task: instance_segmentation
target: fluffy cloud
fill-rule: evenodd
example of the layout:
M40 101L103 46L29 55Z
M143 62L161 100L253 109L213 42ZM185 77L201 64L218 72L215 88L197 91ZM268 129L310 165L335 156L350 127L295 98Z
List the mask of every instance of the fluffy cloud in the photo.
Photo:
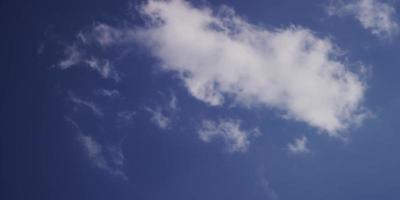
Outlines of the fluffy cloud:
M253 130L249 131L243 130L240 126L240 121L229 119L223 119L215 123L214 121L204 120L202 124L202 128L198 132L200 139L205 142L209 142L215 138L222 138L224 142L227 146L228 152L246 152L250 144L249 137L259 135L258 129Z
M338 49L327 39L318 37L311 31L305 28L292 26L284 29L269 30L263 27L252 25L235 14L232 9L225 7L215 12L208 8L197 8L182 0L160 1L150 0L141 10L146 21L147 26L135 30L135 37L150 49L154 56L158 58L163 69L178 73L189 92L196 98L213 106L222 105L227 95L233 97L238 105L249 107L259 105L277 109L284 113L285 118L305 122L333 136L355 123L359 123L364 117L361 104L365 90L365 85L357 74L350 71L338 57ZM234 144L243 148L247 145L244 139L243 143ZM214 124L206 123L206 127Z
M302 154L309 153L311 152L307 146L308 140L305 136L304 136L300 138L296 138L293 142L288 144L288 149L291 153L298 154Z
M396 18L396 10L390 5L386 3L381 2L377 0L352 0L345 3L342 1L333 1L332 3L328 8L328 12L330 15L347 16L352 16L357 19L362 26L366 29L370 30L374 35L385 38L390 38L399 33L399 25Z

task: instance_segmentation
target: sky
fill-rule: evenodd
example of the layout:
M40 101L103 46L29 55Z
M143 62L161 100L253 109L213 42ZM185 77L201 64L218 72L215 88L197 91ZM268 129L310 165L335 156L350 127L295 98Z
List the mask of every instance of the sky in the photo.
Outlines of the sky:
M312 0L308 1L266 0L235 1L223 0L139 0L33 1L5 0L0 2L1 40L0 53L2 61L0 111L0 198L11 200L71 200L188 200L356 200L397 200L400 195L400 158L400 141L398 117L400 96L398 92L399 79L400 3L395 0Z

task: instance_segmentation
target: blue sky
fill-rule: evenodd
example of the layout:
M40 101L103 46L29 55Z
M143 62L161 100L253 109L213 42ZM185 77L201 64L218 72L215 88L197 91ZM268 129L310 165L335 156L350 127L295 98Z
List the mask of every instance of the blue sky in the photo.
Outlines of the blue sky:
M400 149L398 114L398 84L400 39L399 2L387 0L313 1L265 0L241 1L214 0L128 1L124 0L50 1L27 2L6 0L0 3L3 41L1 48L2 61L0 111L1 199L104 199L177 200L181 199L218 200L285 200L304 199L311 200L398 199L400 186L398 153Z

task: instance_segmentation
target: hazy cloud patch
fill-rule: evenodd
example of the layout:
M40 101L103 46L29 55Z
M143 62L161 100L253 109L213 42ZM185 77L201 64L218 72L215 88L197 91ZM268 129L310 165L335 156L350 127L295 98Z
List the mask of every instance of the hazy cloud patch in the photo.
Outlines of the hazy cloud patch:
M304 136L303 136L299 138L296 138L293 142L288 144L288 149L290 153L297 154L304 154L309 153L311 152L307 145L308 143L308 139Z
M341 16L350 16L355 18L361 25L365 29L369 30L373 34L379 37L389 39L399 34L399 25L395 8L391 5L382 1L376 0L353 0L345 1L337 0L335 1L331 1L331 3L327 8L328 14L332 15Z

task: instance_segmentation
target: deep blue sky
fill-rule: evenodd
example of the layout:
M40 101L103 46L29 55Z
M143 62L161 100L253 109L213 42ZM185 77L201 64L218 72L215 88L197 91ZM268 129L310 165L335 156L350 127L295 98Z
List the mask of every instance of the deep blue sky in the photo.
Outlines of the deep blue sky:
M317 37L327 37L345 52L340 59L350 63L361 63L370 70L364 81L367 85L363 105L373 114L360 125L345 130L347 141L332 137L320 130L299 121L282 119L279 111L272 108L260 106L250 109L239 106L211 106L197 99L190 94L175 72L160 70L160 62L140 44L124 44L105 50L100 47L91 46L84 50L114 60L114 65L121 76L121 81L102 78L98 73L81 65L63 71L56 66L64 57L64 49L75 41L78 32L88 32L95 24L102 23L114 26L143 26L143 20L135 7L144 2L119 0L23 1L2 0L0 4L1 38L0 54L2 59L0 110L0 199L15 200L23 199L58 200L102 199L175 200L185 199L214 200L265 200L269 199L346 200L362 199L367 200L397 200L400 195L400 157L400 141L398 117L400 96L398 92L400 56L400 34L387 40L376 36L350 16L339 17L327 15L325 8L327 1L256 0L248 1L193 1L193 5L206 5L214 10L224 4L232 8L250 23L273 29L296 25L312 30ZM217 121L221 118L233 118L241 121L243 130L250 130L257 126L260 133L252 139L246 152L230 152L222 140L202 141L197 134L204 119ZM305 135L310 152L295 154L288 151L288 144ZM88 136L102 147L102 152L90 157L81 136ZM168 129L159 128L151 116L159 107L169 119ZM110 97L97 94L103 89L118 91L119 95ZM101 108L102 115L96 115L88 102ZM123 154L123 164L119 165L115 154ZM176 98L177 109L169 108L172 98ZM399 2L389 2L394 9L400 10ZM118 113L132 113L129 119L123 118ZM107 164L99 167L99 155ZM124 175L114 174L113 169Z

